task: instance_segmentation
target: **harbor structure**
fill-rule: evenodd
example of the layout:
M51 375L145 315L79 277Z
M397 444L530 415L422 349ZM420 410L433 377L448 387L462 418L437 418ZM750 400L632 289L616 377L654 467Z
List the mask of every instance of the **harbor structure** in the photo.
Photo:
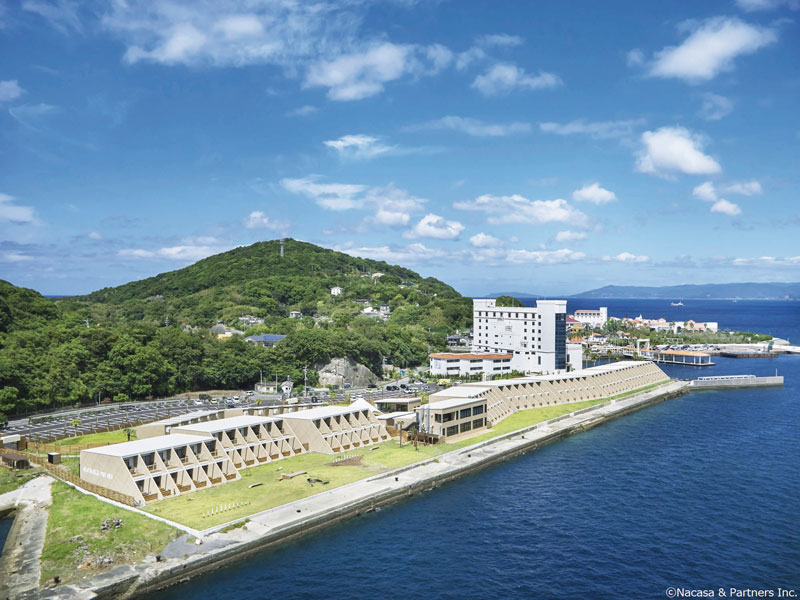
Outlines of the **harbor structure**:
M557 373L567 371L566 325L566 300L536 300L536 307L517 307L497 306L495 299L473 299L473 320L474 326L472 348L473 353L511 354L511 370L529 373Z

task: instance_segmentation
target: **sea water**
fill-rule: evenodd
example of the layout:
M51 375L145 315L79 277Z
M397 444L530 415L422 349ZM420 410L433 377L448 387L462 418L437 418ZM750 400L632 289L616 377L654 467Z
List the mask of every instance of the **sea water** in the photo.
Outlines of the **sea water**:
M184 598L292 599L371 598L481 599L486 598L667 598L680 590L729 595L734 590L794 590L800 597L800 356L782 356L776 359L717 359L714 367L664 366L670 376L684 378L720 374L774 374L776 367L786 378L785 388L703 391L658 404L376 512L346 522L153 595L160 600ZM687 319L719 321L722 328L760 330L800 343L800 303L740 302L682 307ZM602 301L616 317L621 306L630 316L675 319L665 301ZM601 303L583 303L568 309L598 307Z

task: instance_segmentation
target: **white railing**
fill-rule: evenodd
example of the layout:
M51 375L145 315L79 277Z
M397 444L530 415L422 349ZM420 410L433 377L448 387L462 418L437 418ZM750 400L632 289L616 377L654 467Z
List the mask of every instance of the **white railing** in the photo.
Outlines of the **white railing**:
M710 376L700 377L696 380L701 381L710 381L733 380L741 380L754 379L757 377L754 375L725 375L723 376Z

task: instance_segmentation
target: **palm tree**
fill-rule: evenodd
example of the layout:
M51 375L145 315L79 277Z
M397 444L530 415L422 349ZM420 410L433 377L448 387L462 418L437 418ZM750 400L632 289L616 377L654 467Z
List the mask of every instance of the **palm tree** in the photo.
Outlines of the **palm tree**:
M135 436L136 434L135 429L130 427L128 427L123 429L123 434L124 432L127 436L127 441L131 441L131 438Z
M78 433L78 427L80 427L82 423L79 419L75 418L71 420L70 425L74 428L75 432L76 437Z

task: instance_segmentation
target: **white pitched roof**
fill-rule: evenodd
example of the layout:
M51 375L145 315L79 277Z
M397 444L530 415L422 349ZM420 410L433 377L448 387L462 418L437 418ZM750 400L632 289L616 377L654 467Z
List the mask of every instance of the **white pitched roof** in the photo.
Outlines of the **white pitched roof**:
M82 452L113 456L123 457L141 454L208 441L215 441L214 437L183 434L172 434L167 435L121 443L92 449L84 450Z
M440 398L451 398L455 397L464 398L472 398L478 396L482 393L490 390L491 388L485 385L492 382L482 382L481 386L460 385L448 388L434 393L430 395L431 402L433 402Z
M417 408L416 411L425 411L427 406L430 406L431 410L445 410L453 408L457 408L463 406L473 404L480 401L486 402L487 398L463 397L456 397L429 403L429 404Z
M320 419L349 414L364 410L375 411L374 407L365 401L358 400L345 407L339 406L324 406L296 412L288 413L280 416L288 420L295 419L311 420Z
M196 423L187 424L175 428L209 433L213 433L241 427L252 426L274 422L282 419L282 417L268 417L244 415L233 417Z

